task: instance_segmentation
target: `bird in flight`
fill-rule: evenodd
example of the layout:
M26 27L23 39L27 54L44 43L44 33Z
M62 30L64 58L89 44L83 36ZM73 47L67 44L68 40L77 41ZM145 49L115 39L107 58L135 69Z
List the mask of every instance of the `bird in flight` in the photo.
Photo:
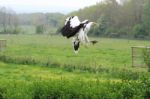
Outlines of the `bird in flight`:
M87 34L93 25L98 25L98 24L94 22L90 22L89 20L85 20L81 22L80 21L78 17L79 16L70 16L72 17L68 17L65 21L65 23L62 29L61 30L62 35L67 38L69 38L73 37L72 44L73 42L73 48L75 53L79 53L78 52L80 45L81 44L86 45L84 44L88 45L86 44L90 43L94 44L98 42L96 41L90 41L87 35Z

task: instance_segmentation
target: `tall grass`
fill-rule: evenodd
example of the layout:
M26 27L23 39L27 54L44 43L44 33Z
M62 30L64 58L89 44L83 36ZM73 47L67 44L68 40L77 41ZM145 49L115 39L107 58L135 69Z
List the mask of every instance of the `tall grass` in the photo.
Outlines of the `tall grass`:
M86 81L75 79L73 80L62 79L58 80L50 80L44 81L46 80L28 82L26 81L19 81L7 80L0 81L0 95L1 99L148 99L150 98L149 96L150 92L149 91L150 81L148 80L143 80L139 82L129 82L125 81L116 83L109 82L99 82L99 80L95 81Z
M96 39L100 42L97 45L88 47L81 46L80 50L78 55L75 55L72 50L71 42L72 41L59 36L39 35L1 35L0 39L2 38L7 40L7 50L0 52L0 99L149 99L150 90L150 81L148 77L150 74L143 69L131 68L131 51L130 46L150 45L150 42L146 41L125 40L121 39L91 38Z

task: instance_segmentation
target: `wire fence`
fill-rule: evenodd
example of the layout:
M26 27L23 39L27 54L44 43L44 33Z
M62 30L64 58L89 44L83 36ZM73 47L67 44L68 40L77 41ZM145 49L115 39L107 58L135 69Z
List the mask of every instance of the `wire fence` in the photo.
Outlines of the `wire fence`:
M147 62L146 61L147 59L144 59L149 57L145 57L147 55L148 56L148 53L145 53L145 52L150 52L150 47L146 47L146 46L135 46L130 48L132 48L132 65L133 67L147 67ZM150 55L150 53L149 54ZM150 56L149 56L150 57Z
M2 51L6 49L6 40L2 39L4 40L0 39L0 51Z

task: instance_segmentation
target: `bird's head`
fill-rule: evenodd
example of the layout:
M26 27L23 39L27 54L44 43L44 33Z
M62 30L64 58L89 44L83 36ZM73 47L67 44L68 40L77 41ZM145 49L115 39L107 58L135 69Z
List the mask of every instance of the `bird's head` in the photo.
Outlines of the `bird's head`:
M81 23L84 24L84 30L89 31L91 27L96 26L94 25L99 25L97 23L89 21L90 20L86 20Z
M85 20L81 23L83 24L91 26L95 26L96 25L97 27L98 23L89 21L90 20Z
M95 25L98 26L99 24L95 22L91 22L91 23L94 27Z

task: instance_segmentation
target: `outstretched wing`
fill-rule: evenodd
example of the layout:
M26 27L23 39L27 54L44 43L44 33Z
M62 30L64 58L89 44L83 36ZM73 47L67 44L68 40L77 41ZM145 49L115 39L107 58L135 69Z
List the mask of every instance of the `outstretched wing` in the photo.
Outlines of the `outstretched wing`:
M73 16L71 20L70 21L70 25L73 29L74 28L80 25L81 22L80 21L78 17L77 16Z
M78 17L76 16L71 16L73 17L68 17L65 22L65 24L63 28L61 30L62 35L68 38L69 38L75 35L79 32L80 28L83 27L83 23L82 25L81 22L80 22Z

